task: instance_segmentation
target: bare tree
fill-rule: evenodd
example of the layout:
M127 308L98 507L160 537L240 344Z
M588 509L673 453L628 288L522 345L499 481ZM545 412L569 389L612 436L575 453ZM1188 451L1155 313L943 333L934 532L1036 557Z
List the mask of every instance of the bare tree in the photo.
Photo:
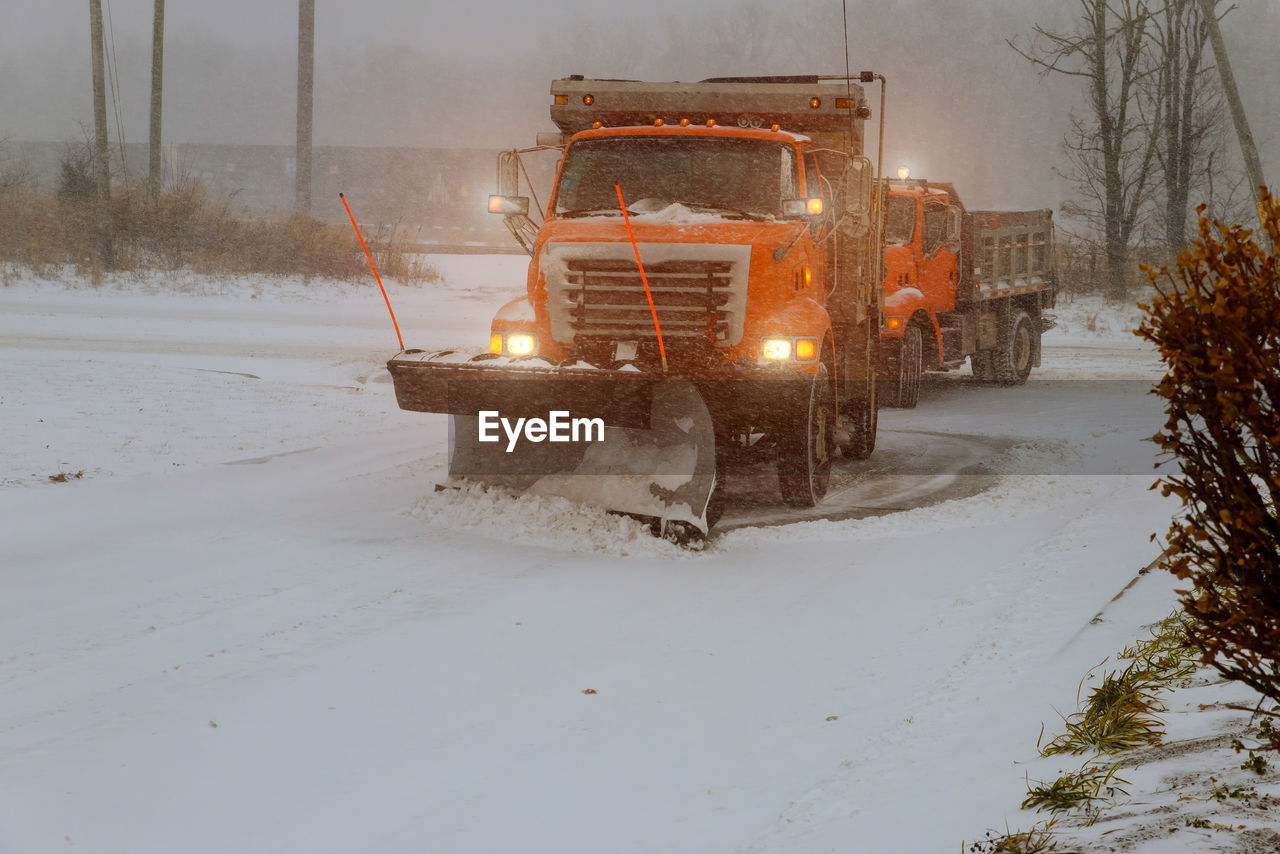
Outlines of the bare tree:
M1261 164L1238 90L1230 61L1217 19L1213 13L1214 0L1199 0L1204 13L1209 39L1212 44L1222 85L1230 110L1251 186L1252 196L1259 213L1259 221L1262 225L1262 199L1265 194L1265 182ZM1271 239L1271 249L1276 250L1276 243Z
M1079 0L1081 15L1075 31L1056 34L1036 25L1032 45L1025 50L1010 40L1009 46L1041 69L1041 74L1057 73L1081 78L1088 86L1089 108L1086 116L1072 115L1072 130L1063 141L1070 165L1067 175L1074 179L1082 199L1067 212L1079 214L1101 233L1107 264L1108 294L1119 299L1126 295L1131 244L1139 217L1150 196L1157 141L1149 123L1160 126L1163 105L1156 101L1148 114L1138 104L1149 90L1142 84L1159 70L1148 49L1148 31L1153 15L1142 0Z
M1159 104L1164 123L1153 129L1159 138L1156 150L1162 177L1163 203L1159 218L1162 222L1166 247L1170 254L1178 252L1186 243L1191 194L1194 189L1204 190L1212 177L1202 165L1211 169L1215 154L1222 142L1219 131L1223 117L1220 97L1210 78L1206 52L1208 29L1201 4L1195 0L1167 0L1163 9L1154 16L1151 36L1160 71L1153 79L1152 100Z

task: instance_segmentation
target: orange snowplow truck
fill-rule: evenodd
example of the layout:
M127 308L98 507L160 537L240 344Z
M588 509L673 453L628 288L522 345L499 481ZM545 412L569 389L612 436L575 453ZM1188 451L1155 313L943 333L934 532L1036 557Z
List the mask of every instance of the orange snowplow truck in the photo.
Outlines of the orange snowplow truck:
M968 357L977 378L1006 385L1023 384L1034 366L1040 365L1040 335L1054 324L1045 310L1053 307L1056 298L1052 211L966 211L953 184L905 178L883 182L886 215L884 233L885 281L885 321L878 368L881 405L910 408L917 404L922 370L945 371L960 367Z
M864 458L873 452L876 433L875 372L884 305L875 172L863 151L863 126L870 113L861 84L883 79L869 71L851 79L813 76L715 79L694 83L650 83L570 77L552 82L550 114L560 131L539 136L539 146L563 148L550 198L531 220L529 197L519 193L525 151L504 152L499 161L499 193L489 201L531 256L525 291L495 314L487 352L405 350L388 363L403 409L452 414L450 475L465 478L565 484L566 476L604 505L704 535L722 509L716 497L727 466L740 457L775 460L781 497L794 506L811 506L824 498L834 457ZM558 411L563 423L599 424L629 435L601 443L567 440L554 448L544 425ZM493 444L493 424L539 418L538 439Z

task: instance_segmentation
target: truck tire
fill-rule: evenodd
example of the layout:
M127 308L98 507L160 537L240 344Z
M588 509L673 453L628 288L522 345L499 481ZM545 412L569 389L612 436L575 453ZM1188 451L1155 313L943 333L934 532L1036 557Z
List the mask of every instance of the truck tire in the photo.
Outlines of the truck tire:
M922 336L920 326L908 326L898 344L898 355L895 372L888 377L881 397L883 405L896 408L915 408L918 402L922 370Z
M1039 330L1032 322L1028 314L1023 309L1014 309L1011 313L1009 324L1001 330L1001 334L998 338L998 345L992 356L993 368L996 381L1001 385L1008 386L1020 385L1026 382L1033 364Z
M972 374L977 382L989 383L995 381L995 377L992 354L991 350L983 350L971 354L970 358Z
M705 514L708 530L712 529L723 516L727 506L726 493L724 486L725 467L717 454L717 470L715 478L715 483Z
M835 448L836 407L834 390L830 372L825 363L821 363L810 381L807 404L783 431L778 446L777 472L781 496L786 504L796 507L812 507L819 503L826 494L829 484L832 458Z
M853 340L863 342L852 346L852 350L862 357L860 364L851 363L856 357L852 351L844 367L846 388L839 405L842 431L838 435L839 448L843 457L852 460L865 460L874 452L878 427L878 402L876 374L877 357L880 344L879 324L873 312L865 324L860 326Z
M874 451L878 426L878 402L876 396L877 384L873 381L868 384L865 392L857 394L846 410L844 422L849 438L839 446L842 456L847 459L858 460L867 459Z

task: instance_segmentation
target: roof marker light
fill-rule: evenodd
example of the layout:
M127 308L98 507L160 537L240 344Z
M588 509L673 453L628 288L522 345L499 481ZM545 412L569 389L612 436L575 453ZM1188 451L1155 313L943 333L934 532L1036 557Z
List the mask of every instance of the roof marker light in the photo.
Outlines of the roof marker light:
M682 118L680 121L680 126L684 127L688 127L690 124L690 120L687 118Z
M780 125L775 123L771 125L770 130L776 132L780 130Z
M594 129L599 129L603 127L603 122L597 120L593 122L592 127Z
M717 123L715 119L708 119L706 122L706 127L710 128L715 127Z
M653 123L655 127L660 127L664 126L665 122L662 118L656 118Z

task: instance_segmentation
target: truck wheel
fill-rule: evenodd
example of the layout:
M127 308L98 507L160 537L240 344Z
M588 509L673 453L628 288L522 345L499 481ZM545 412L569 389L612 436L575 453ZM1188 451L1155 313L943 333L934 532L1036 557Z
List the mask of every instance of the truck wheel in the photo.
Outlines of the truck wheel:
M970 358L972 374L977 381L987 383L995 381L995 377L992 354L990 350L983 350L971 354Z
M1010 321L998 340L998 345L993 355L993 367L996 381L1002 385L1010 386L1024 384L1031 371L1036 343L1035 338L1039 333L1034 327L1028 314L1023 309L1015 309L1011 314Z
M821 501L828 489L832 458L835 448L836 405L830 373L825 363L820 363L818 370L811 379L806 406L783 432L779 442L777 468L781 496L787 504L797 507L812 507Z
M727 504L724 483L724 476L725 468L717 454L717 469L713 490L708 503L705 516L709 530L714 527L723 516Z
M876 398L877 383L870 382L864 394L858 395L846 411L845 425L849 436L848 441L841 444L840 449L843 456L848 459L861 460L868 458L874 452L878 422L878 402Z
M917 326L908 326L898 344L897 368L894 374L888 377L882 397L883 406L899 408L915 408L918 401L922 369L922 340L921 329Z

